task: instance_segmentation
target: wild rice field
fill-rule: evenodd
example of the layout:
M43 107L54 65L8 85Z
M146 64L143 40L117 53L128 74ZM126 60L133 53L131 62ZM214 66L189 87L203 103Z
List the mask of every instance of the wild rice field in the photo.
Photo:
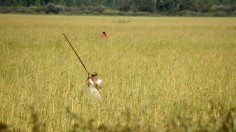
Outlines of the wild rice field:
M236 98L236 18L180 17L121 17L87 16L25 15L0 15L0 130L19 131L41 131L54 132L77 131L204 131L232 131L236 130L235 102ZM88 94L88 88L85 83L87 75L81 64L62 34L65 33L84 63L90 73L96 71L99 78L103 80L102 97L101 102L91 101ZM104 30L110 37L104 38L100 37Z

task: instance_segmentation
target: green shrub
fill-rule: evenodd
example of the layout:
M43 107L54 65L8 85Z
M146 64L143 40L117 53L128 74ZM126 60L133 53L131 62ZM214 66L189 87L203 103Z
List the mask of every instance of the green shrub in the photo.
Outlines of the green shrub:
M233 16L236 16L236 9L234 12L233 11L231 15Z
M46 7L45 13L49 13L54 12L55 3L54 5L54 3L48 3Z
M108 15L118 15L119 13L119 11L115 10L107 9L103 11L103 14Z
M98 6L94 8L94 11L101 13L107 8L104 6Z
M200 16L201 14L201 13L188 10L185 10L181 11L177 13L174 13L180 16Z
M66 11L65 10L65 8L61 5L55 5L54 8L54 13L58 14L58 13Z
M140 16L150 16L152 14L148 12L136 12L135 15Z
M215 12L221 11L225 12L229 12L233 11L233 10L232 6L219 5L215 5L211 7L210 11Z
M207 6L202 2L199 1L194 3L193 4L190 8L190 10L197 12L203 12L207 10Z
M82 12L82 10L80 8L76 7L68 7L66 8L65 9L65 13L68 14L81 14Z
M45 13L54 13L58 14L58 13L66 11L65 10L65 8L61 5L56 5L53 3L48 3L47 7L46 5Z
M227 15L227 12L223 11L217 11L212 14L215 16L222 16L220 17L225 16Z
M11 9L7 7L1 7L0 9L0 13L11 13Z
M43 13L45 11L45 7L39 6L33 6L28 8L36 13Z

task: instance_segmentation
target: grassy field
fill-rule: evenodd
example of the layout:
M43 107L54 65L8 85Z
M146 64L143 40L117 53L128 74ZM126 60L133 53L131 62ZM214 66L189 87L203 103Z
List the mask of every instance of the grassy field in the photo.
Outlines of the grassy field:
M126 131L130 130L137 131L188 131L207 130L211 131L225 129L225 123L228 130L236 130L236 116L232 108L236 108L236 18L196 18L174 17L121 17L65 16L15 15L0 15L0 118L1 127L7 126L11 130L29 131L38 129L51 132L58 131L73 131L74 129L87 131L98 130ZM87 74L66 41L62 33L66 34L90 72L96 71L99 78L103 80L102 101L96 104L88 99L88 89L85 83ZM106 39L99 38L104 30L110 37Z

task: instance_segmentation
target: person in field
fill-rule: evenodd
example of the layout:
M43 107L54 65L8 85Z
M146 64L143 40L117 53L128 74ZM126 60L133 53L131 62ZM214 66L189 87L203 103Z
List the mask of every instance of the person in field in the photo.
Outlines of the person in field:
M104 31L101 36L103 38L108 38L108 36Z
M101 92L102 84L102 80L98 79L97 78L97 74L98 73L94 72L89 76L89 73L88 75L88 79L87 77L86 84L88 85L89 89L89 95L93 98L99 100L101 99Z

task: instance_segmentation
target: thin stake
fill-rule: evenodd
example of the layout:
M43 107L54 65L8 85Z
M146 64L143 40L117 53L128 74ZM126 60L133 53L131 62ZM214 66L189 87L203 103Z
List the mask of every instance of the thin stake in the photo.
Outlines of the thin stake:
M78 58L83 66L86 72L89 74L89 73L86 68L84 64L77 53L76 52L72 45L69 41L65 34L63 33L64 36L71 47Z

